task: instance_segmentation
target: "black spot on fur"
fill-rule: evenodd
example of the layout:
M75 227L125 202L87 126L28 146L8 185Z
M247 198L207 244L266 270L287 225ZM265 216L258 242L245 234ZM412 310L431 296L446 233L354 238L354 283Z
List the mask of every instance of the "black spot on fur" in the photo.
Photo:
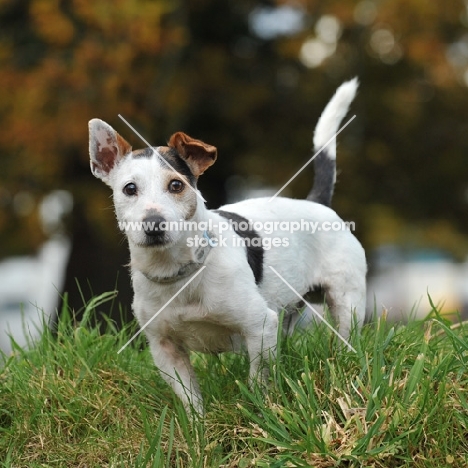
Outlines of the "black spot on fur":
M161 161L161 165L166 168L175 170L178 173L185 176L188 180L191 186L195 188L197 179L192 173L187 165L184 160L180 157L175 149L170 148L165 151L158 151L157 153L161 159L165 161ZM143 158L152 158L156 151L156 148L151 148L147 148L135 151L132 154L132 158L136 159Z
M166 151L160 153L162 158L168 163L168 167L170 166L179 173L187 177L190 181L191 185L195 187L197 178L193 175L189 167L183 159L179 156L178 152L173 148L171 148Z
M132 158L135 159L140 159L144 158L149 159L153 156L154 152L152 148L147 147L147 148L136 150L131 153Z
M249 265L253 272L256 284L258 284L262 281L263 275L263 266L264 250L262 244L262 237L254 230L242 230L236 229L242 221L248 224L247 219L235 213L219 210L215 210L215 212L234 223L234 230L242 238L246 239L247 259Z
M315 173L314 176L313 187L307 198L308 200L319 203L326 206L331 206L331 202L334 190L335 181L336 161L330 158L328 154L327 148L324 148L314 159L314 169Z

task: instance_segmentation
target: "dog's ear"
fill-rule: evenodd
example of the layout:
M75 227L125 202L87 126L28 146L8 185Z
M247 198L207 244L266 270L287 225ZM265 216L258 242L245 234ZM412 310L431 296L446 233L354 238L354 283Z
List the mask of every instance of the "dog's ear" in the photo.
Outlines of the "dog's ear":
M182 159L186 162L194 176L197 177L202 174L216 161L217 155L217 151L216 147L205 143L199 140L194 139L182 132L177 132L170 137L169 146L175 148L178 152Z
M131 152L132 149L129 143L123 138L110 126L105 122L99 119L92 119L89 123L89 141L90 163L92 173L97 177L108 183L109 179L109 175L112 170L124 156Z

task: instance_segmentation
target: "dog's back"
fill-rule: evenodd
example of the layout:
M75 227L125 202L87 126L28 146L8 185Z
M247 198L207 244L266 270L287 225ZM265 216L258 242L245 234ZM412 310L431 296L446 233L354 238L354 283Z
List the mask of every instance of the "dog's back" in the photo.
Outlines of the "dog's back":
M313 140L315 153L313 160L315 170L313 187L306 200L297 200L279 197L250 199L221 207L222 211L239 215L249 223L249 229L255 229L253 236L261 237L263 249L262 265L255 265L257 271L261 270L262 279L259 288L271 308L279 310L300 301L296 295L305 296L314 289L323 290L328 303L344 335L348 335L351 325L351 309L355 314L356 322L363 323L365 314L365 279L367 267L364 250L352 233L352 225L346 223L330 208L336 177L336 137L340 123L345 116L356 93L358 84L357 78L341 85L324 110L317 124ZM286 282L278 281L277 275L270 267L276 268ZM294 292L286 283L294 286Z

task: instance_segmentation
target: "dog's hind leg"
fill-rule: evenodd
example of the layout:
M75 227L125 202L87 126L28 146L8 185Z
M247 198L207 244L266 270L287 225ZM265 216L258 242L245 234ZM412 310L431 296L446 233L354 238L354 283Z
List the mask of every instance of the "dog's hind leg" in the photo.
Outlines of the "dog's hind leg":
M203 402L197 379L195 373L191 364L188 351L168 338L164 338L148 337L151 351L154 361L165 381L171 386L175 393L182 401L188 413L193 409L201 416L203 413Z
M320 278L320 283L325 295L325 301L342 337L348 340L352 327L359 329L363 324L365 319L366 299L366 275L367 265L364 250L355 237L346 231L335 232L336 237L330 237L332 249L329 249L330 254L322 266Z
M354 280L350 281L347 287L343 288L342 284L340 288L335 284L325 288L325 299L331 314L338 327L338 331L343 338L348 339L353 326L360 328L363 324L365 316L366 296L366 287L364 278L354 278Z

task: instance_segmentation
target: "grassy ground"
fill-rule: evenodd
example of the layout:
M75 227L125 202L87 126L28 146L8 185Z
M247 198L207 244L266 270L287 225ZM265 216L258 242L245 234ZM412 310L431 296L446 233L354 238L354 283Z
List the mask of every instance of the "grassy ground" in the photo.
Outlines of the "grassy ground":
M103 334L90 324L89 318L105 297L99 297L89 304L82 323L75 327L67 317L61 321L57 335L47 334L29 351L16 350L0 371L0 467L248 467L402 467L468 466L468 326L451 327L434 310L433 319L404 326L393 326L382 319L367 326L351 340L357 354L340 346L325 327L319 327L309 334L282 340L276 361L271 365L272 384L267 398L258 391L251 392L245 387L248 365L247 357L226 354L220 357L199 355L193 357L206 402L207 414L202 422L189 417L156 372L142 336L120 354L116 352L127 340L135 329L116 332L109 323L108 333Z

